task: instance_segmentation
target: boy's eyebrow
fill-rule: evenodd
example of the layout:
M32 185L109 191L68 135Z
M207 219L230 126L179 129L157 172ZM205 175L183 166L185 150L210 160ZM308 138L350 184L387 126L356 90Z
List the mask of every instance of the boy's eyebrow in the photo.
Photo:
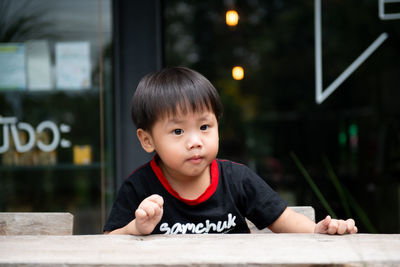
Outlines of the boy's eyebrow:
M167 123L170 124L179 124L184 122L185 120L175 116L172 116L167 118Z
M176 117L171 117L173 118L169 118L168 121L169 124L177 124L182 123L186 120L185 119L181 119ZM200 121L207 120L209 119L211 115L207 113L208 114L205 114L199 117L200 118L196 119Z
M178 119L176 118L172 118L168 120L168 123L172 123L177 124L181 123L185 120Z
M210 114L206 114L204 115L200 117L199 116L199 120L206 120L210 119L211 114L210 116Z

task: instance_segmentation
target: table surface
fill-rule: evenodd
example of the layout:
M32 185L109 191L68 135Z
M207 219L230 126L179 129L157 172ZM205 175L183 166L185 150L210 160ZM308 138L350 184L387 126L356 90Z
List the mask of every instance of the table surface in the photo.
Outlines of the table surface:
M0 266L44 266L68 266L72 265L87 266L120 266L124 265L139 266L147 265L168 266L181 266L198 265L205 266L244 265L248 266L279 265L312 265L316 264L356 266L400 266L400 234L362 234L339 236L334 236L315 234L239 234L223 235L208 234L210 235L158 235L142 237L123 235L82 235L60 236L0 236Z

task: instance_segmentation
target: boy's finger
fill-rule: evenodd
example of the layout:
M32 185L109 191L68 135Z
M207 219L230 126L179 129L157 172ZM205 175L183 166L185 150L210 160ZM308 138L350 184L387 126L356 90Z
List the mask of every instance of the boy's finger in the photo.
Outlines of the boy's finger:
M135 211L135 217L141 219L141 218L145 218L147 215L147 214L143 209L139 208Z
M338 221L338 226L337 233L340 235L345 234L347 230L347 223L345 221L341 220Z
M325 217L326 218L322 220L316 225L315 232L318 233L327 233L327 232L329 225L331 219L329 215Z
M352 219L348 219L347 221L346 219L347 231L347 232L352 233L353 231L354 226L355 228L355 221Z
M150 201L144 201L140 204L139 209L145 210L144 211L146 212L147 216L152 217L156 214L156 210L159 209L160 209L160 207L157 203Z
M158 217L162 217L163 213L163 208L161 207L162 208L157 208L156 211L155 216Z
M337 233L338 227L338 222L335 220L331 220L328 227L328 232L329 234L333 234Z
M150 196L146 199L151 201L155 203L156 203L161 207L163 206L164 202L163 198L160 195L154 194Z
M332 219L331 218L328 214L322 222L323 227L326 231L329 227L330 223Z
M329 228L329 224L330 224L332 220L331 216L327 215L321 222L321 229L322 227L321 231L326 233L327 232Z

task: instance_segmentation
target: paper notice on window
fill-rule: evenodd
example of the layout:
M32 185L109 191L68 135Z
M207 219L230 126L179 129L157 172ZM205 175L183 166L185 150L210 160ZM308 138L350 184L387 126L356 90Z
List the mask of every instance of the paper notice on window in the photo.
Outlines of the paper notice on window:
M41 40L39 41L30 41L25 43L26 47L26 54L27 74L28 90L48 90L52 89L51 68L51 64L49 46L46 40Z
M91 70L90 57L90 46L89 42L60 42L55 44L56 68L56 88L59 89L74 89L72 90L86 89L91 87L91 79L90 74Z
M24 90L26 87L26 76L25 53L25 48L24 44L18 43L0 43L0 90Z

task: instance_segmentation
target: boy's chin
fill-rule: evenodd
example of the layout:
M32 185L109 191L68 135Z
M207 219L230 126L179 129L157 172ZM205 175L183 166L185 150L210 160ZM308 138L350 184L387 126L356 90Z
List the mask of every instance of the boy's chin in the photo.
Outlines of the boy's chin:
M206 171L209 173L210 164L202 164L200 165L195 165L190 166L190 165L186 167L180 171L182 175L190 177L197 177L203 175Z

